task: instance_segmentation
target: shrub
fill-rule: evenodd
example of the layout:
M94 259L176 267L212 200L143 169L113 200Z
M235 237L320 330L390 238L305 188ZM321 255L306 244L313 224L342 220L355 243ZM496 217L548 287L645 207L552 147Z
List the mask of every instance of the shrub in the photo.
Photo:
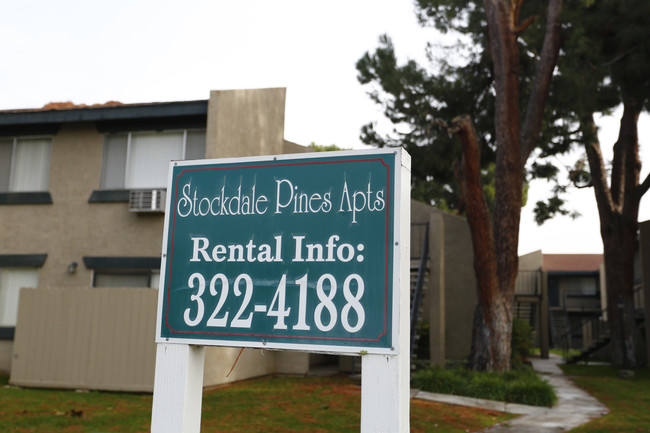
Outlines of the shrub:
M533 342L533 329L529 323L520 318L514 318L512 325L511 348L511 365L513 369L518 369L523 366L530 354L530 352Z
M504 380L502 376L495 374L488 374L490 373L480 374L474 372L471 376L469 383L467 385L467 390L466 394L476 398L501 401L505 401L505 391Z
M552 387L544 381L520 380L514 382L509 385L505 398L505 401L536 406L544 406L551 407L557 400L557 398Z
M467 381L457 369L449 369L430 367L414 373L411 380L411 384L417 388L428 391L446 394L462 394Z
M447 369L440 367L430 367L413 373L411 383L413 387L426 391L440 393L460 395L477 398L540 406L551 406L557 401L553 388L539 377L529 368L523 368L519 370L500 373L492 372L478 372L459 367Z

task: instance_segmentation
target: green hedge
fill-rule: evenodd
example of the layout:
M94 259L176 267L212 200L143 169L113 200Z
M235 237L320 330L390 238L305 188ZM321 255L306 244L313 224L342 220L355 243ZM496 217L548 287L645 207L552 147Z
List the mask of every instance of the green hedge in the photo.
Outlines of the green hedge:
M411 385L424 391L465 396L477 398L538 406L551 406L556 402L557 398L552 387L540 378L531 369L522 369L502 373L490 372L476 372L460 367L448 369L440 367L430 367L413 373L411 380Z

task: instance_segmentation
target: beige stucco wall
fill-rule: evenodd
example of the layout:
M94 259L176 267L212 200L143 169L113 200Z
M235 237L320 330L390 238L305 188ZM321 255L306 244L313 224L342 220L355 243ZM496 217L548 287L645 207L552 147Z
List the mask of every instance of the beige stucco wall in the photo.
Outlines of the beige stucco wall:
M86 287L91 286L91 271L83 266L83 256L157 256L161 250L163 214L144 216L128 212L128 203L87 203L94 189L99 189L103 138L92 123L64 124L57 135L53 136L49 188L54 204L1 206L0 210L3 232L0 254L22 254L47 253L47 258L39 273L39 286ZM79 263L76 274L67 273L68 264L74 261Z
M446 317L447 359L466 359L470 351L474 311L477 303L476 288L476 282L473 265L473 252L468 224L466 219L443 213L445 236L444 241L445 269L446 306L448 313Z
M92 272L83 265L83 256L121 255L130 256L157 256L161 243L162 217L155 217L144 220L134 214L128 212L126 203L111 203L89 204L88 200L93 190L99 188L103 139L92 123L76 123L62 126L58 134L52 140L49 190L54 204L0 206L3 235L0 244L0 254L47 254L47 258L39 273L39 287L91 287ZM0 370L9 370L13 341L3 341L0 347ZM66 272L70 262L78 262L77 272L73 274Z
M281 153L287 154L302 153L311 152L312 150L311 148L307 146L303 146L286 140L284 140L283 145L283 152Z
M94 123L64 124L52 140L49 190L54 204L0 206L0 217L3 233L0 243L0 254L47 254L47 258L39 273L39 287L89 287L92 283L92 272L83 265L83 256L157 256L161 248L163 215L142 216L128 212L128 203L87 203L94 189L99 189L100 181L103 135L98 133ZM0 370L8 370L12 347L12 341L5 341L0 346ZM66 270L71 262L79 263L76 273L70 274Z
M532 271L541 270L543 263L543 255L541 249L533 252L523 255L519 257L519 262L518 269L521 271Z
M310 354L303 352L281 351L274 351L246 348L206 347L205 356L204 379L204 387L210 387L234 382L247 379L276 373L280 374L305 375L309 372L310 362Z
M236 157L258 155L268 155L284 153L284 122L286 89L282 88L260 89L215 91L210 92L208 110L208 122L206 134L206 158Z
M426 294L430 331L431 362L442 365L446 359L465 359L469 354L471 342L473 316L476 303L476 283L473 267L473 253L469 228L465 219L438 210L420 202L411 201L412 223L429 222L430 237L429 242L429 280ZM419 245L412 245L413 256L419 254Z
M256 349L244 349L243 351L239 348L211 347L207 347L205 352L204 385L207 387L270 374L274 372L275 364L275 353ZM241 350L241 356L237 359Z
M308 373L310 368L310 353L287 351L275 351L276 373L283 374L304 375Z
M48 253L47 260L39 272L39 286L86 287L91 284L91 271L83 266L83 256L157 256L161 252L163 219L163 214L139 214L129 212L127 203L87 203L94 189L99 189L102 159L103 134L98 132L93 122L63 124L57 135L53 136L49 187L54 204L0 206L3 234L0 244L0 254L23 254ZM250 156L263 154L304 151L304 147L283 140L285 89L214 91L210 95L207 134L206 157ZM75 274L68 274L67 267L73 260L80 264Z

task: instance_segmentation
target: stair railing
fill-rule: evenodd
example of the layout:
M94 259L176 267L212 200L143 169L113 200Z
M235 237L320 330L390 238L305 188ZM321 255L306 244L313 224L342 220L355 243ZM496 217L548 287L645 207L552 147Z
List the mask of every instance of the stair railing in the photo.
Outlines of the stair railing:
M580 325L569 329L567 333L560 337L562 343L563 357L566 362L574 362L578 360L586 358L592 352L595 345L609 337L609 326L606 321L607 313L607 309L603 309L598 315L588 319L583 320ZM580 329L583 335L585 335L584 328L590 329L590 341L583 341L583 346L581 350L581 354L577 356L570 356L570 338L575 334L577 329ZM636 306L641 298L643 286L639 284L635 286L633 298ZM644 320L643 316L641 319Z
M418 332L419 312L424 290L423 289L427 266L429 250L428 252L429 244L429 224L426 222L424 237L421 249L418 272L414 290L411 308L411 323L410 346L410 354L412 360L414 356Z
M571 354L571 340L573 336L579 333L584 336L588 336L589 341L583 341L582 347L580 351L582 355L586 355L591 345L609 336L609 327L605 319L607 310L605 309L592 317L584 320L578 325L569 328L567 332L559 337L560 343L562 349L564 362L570 362L574 358ZM585 332L586 328L590 332Z

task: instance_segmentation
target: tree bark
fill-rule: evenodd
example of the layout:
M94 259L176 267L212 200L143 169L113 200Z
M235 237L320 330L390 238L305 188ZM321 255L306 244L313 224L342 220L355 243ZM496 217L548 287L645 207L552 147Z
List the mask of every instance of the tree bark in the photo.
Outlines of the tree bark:
M586 149L600 218L600 230L604 248L605 275L607 295L607 316L613 348L612 355L613 364L630 368L636 366L634 287L634 258L638 228L638 214L640 199L647 189L639 184L640 168L638 134L637 126L640 110L635 101L624 101L624 112L621 119L618 139L614 146L614 157L611 174L611 189L607 184L606 173L600 145L595 132L595 124L591 115L582 120L583 131L589 139Z

